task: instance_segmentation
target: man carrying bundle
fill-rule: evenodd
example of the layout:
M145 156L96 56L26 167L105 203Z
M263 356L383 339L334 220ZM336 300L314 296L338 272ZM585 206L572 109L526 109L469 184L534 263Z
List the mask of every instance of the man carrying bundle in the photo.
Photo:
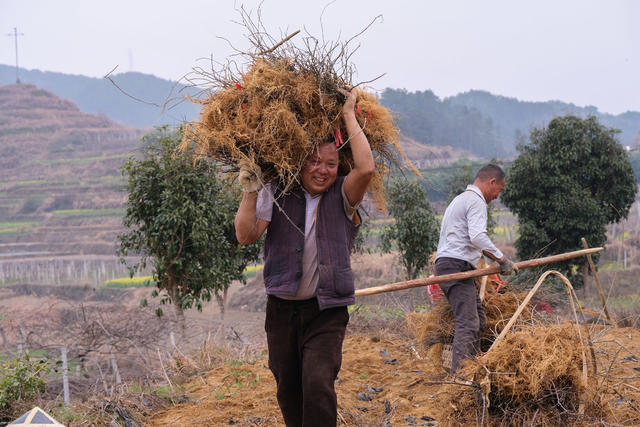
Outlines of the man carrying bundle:
M235 218L236 236L240 244L252 244L267 231L264 249L264 280L268 297L265 324L269 353L269 365L277 382L277 399L287 426L329 426L337 423L337 401L334 385L342 360L342 344L349 317L347 306L354 303L354 279L350 264L350 252L360 222L357 210L374 173L374 162L369 143L355 117L356 92L343 92L347 98L343 106L342 114L353 159L353 167L346 177L338 177L339 155L334 142L320 143L309 156L301 172L302 187L283 195L270 183L261 189L260 172L245 165L241 166L239 178L244 190L243 197Z
M487 205L499 196L505 185L505 173L499 166L488 164L479 170L472 185L468 185L465 191L454 198L447 208L442 221L434 272L437 276L473 270L480 259L483 251L489 252L498 260L503 274L517 273L517 268L512 261L505 257L489 238L487 232ZM440 284L453 310L455 322L454 336L452 350L452 364L451 373L454 374L461 360L472 357L480 352L480 336L486 320L484 310L473 278Z

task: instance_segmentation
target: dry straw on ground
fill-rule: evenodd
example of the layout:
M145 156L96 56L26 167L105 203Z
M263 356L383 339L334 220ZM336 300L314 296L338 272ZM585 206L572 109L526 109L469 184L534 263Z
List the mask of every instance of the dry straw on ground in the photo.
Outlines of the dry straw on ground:
M339 174L346 174L354 165L342 116L342 107L346 97L339 90L360 86L352 81L354 68L350 61L352 53L347 42L324 42L309 35L303 36L301 45L294 44L295 38L290 36L279 42L268 34L259 20L256 24L242 9L242 25L248 30L248 38L253 47L250 52L238 51L237 55L243 63L240 67L237 60L223 64L212 64L212 71L194 70L194 84L207 85L210 89L198 102L204 105L199 120L186 126L184 144L196 143L199 155L214 158L234 172L240 161L248 161L262 170L264 182L276 180L285 192L299 184L299 173L307 158L319 143L328 142L337 143L340 155ZM378 102L377 97L357 87L356 117L371 146L376 161L376 171L370 189L378 208L385 208L383 180L391 165L400 165L399 133L390 112Z
M450 304L443 296L441 301L427 313L410 313L407 317L408 328L416 339L421 350L426 351L432 346L438 344L450 344L453 340L455 322ZM483 302L486 318L486 323L483 329L481 338L483 343L492 342L502 330L526 295L526 293L516 293L510 292L496 293L496 284L490 279L487 284L487 293ZM529 307L524 314L520 317L522 322L530 322L535 311Z
M554 426L566 424L575 425L589 424L589 420L600 420L609 418L608 410L601 400L598 393L589 392L597 387L592 376L585 381L583 374L583 346L577 334L575 324L568 323L546 327L527 326L514 333L509 334L498 346L475 362L465 364L458 374L461 378L473 378L471 386L447 385L443 391L443 398L450 402L440 418L444 425L464 425L469 422L481 425L529 425Z
M491 344L490 349L480 357L467 361L457 370L455 379L445 383L440 398L447 402L439 420L444 425L533 425L552 426L565 424L586 425L612 417L611 407L603 396L611 392L607 390L613 377L598 374L596 354L589 329L578 324L578 317L575 307L576 296L569 281L559 273L552 270L542 275L529 294L515 295L489 293L483 304L487 313L487 326L483 332L484 344ZM551 324L537 321L534 310L521 311L517 304L524 308L549 274L557 274L565 284L575 323ZM442 351L442 345L451 338L443 326L454 321L445 304L427 318L419 319L409 317L408 323L419 341L431 345L426 353L430 357L437 357L437 353ZM518 330L508 331L512 325ZM445 316L444 321L436 316Z

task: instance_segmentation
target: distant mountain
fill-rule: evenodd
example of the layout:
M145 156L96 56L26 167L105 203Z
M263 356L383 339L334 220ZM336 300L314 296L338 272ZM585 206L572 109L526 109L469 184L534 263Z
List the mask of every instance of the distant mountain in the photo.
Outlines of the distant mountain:
M640 112L634 112L630 111L617 115L602 113L594 106L580 107L573 104L559 101L535 102L519 101L518 99L495 95L485 91L469 91L443 100L447 102L476 109L489 118L497 125L500 136L505 139L514 139L521 134L527 135L532 127L542 127L555 117L569 114L581 117L596 116L603 125L620 130L618 138L623 145L632 145L640 130Z
M498 157L509 157L515 155L517 143L528 143L528 136L532 128L544 127L554 117L571 114L583 117L591 115L596 116L602 124L620 130L618 138L622 145L636 146L640 141L640 112L628 112L618 115L600 113L596 107L579 107L573 104L558 101L538 102L528 102L493 94L483 91L471 91L440 100L431 90L411 92L401 89L386 89L381 96L381 103L394 112L401 132L406 136L422 144L447 146L468 151L485 158Z
M554 117L571 114L583 117L594 115L606 126L620 129L619 140L622 144L632 146L640 144L640 112L628 112L617 115L601 113L594 106L582 107L559 101L529 102L475 90L442 99L429 90L425 91L409 92L403 89L387 88L381 95L381 103L393 111L402 134L420 144L435 146L447 146L485 158L498 157L511 157L517 153L516 148L518 143L527 142L530 130L534 127L543 127ZM182 99L185 94L196 95L196 90L151 75L134 72L112 75L117 87L107 79L21 69L20 78L23 83L30 83L75 103L82 111L104 115L117 123L142 128L149 128L156 125L173 124L197 119L201 106ZM0 64L0 84L15 84L15 67ZM165 109L147 103L165 105Z
M107 79L35 70L20 69L20 79L22 83L29 83L52 92L57 96L71 100L83 111L98 114L103 114L118 123L143 128L166 124L177 124L185 120L194 120L198 117L200 106L184 100L181 95L188 94L194 95L196 91L179 84L150 75L134 72L128 72L111 76L115 83L124 91L138 100L126 95ZM0 85L14 84L16 79L15 67L0 64Z

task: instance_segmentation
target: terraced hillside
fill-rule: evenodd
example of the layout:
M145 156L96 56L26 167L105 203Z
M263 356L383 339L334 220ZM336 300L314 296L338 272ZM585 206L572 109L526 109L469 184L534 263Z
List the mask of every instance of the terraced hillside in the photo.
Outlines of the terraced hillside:
M0 86L0 283L83 284L102 285L104 281L128 273L115 256L116 236L122 230L121 219L126 195L122 190L124 181L119 170L128 157L134 154L145 131L117 124L106 117L83 112L72 102L29 84ZM419 167L433 167L447 164L459 159L474 157L468 153L448 147L426 146L403 137L401 142L408 157Z
M31 85L20 84L0 87L0 284L16 282L27 283L39 282L58 283L84 281L98 283L119 269L115 255L115 237L121 229L121 220L125 198L122 188L124 181L119 170L126 159L134 153L143 131L114 123L104 116L83 113L72 102L59 98L47 91Z

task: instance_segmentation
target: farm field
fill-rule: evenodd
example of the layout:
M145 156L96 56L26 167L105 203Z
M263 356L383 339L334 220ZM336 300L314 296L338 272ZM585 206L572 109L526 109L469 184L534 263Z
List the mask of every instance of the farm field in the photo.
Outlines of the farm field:
M206 304L202 312L188 309L184 325L170 308L149 297L154 288L151 276L127 279L128 271L116 256L117 236L123 230L124 180L118 171L128 157L135 154L142 131L111 123L105 117L84 115L73 105L27 85L0 89L0 114L21 109L31 109L31 123L0 121L0 142L4 142L0 191L0 360L5 361L27 350L33 358L47 358L56 368L46 376L47 387L37 403L69 426L122 425L283 425L275 399L274 379L267 367L264 319L265 295L259 266L252 266L244 273L248 284L233 283L224 306L214 300ZM458 397L451 398L451 381L442 365L441 354L426 346L407 322L412 315L429 313L434 304L421 288L361 298L350 309L351 316L337 388L340 426L445 425ZM640 338L638 318L640 302L636 281L640 272L640 205L637 200L628 219L608 227L606 248L598 264L608 306L616 321L603 325L600 300L592 279L576 295L593 323L582 328L592 339L596 366L591 375L593 389L601 392L600 400L587 398L587 415L579 420L586 425L601 424L639 425L640 389ZM358 289L405 280L397 253L381 254L377 248L381 232L394 219L371 213L363 252L352 257ZM440 167L467 155L456 150L421 147L413 141L404 142L427 177ZM514 242L518 235L518 220L500 204L495 204L493 238L508 256L515 256ZM567 322L570 309L565 294L546 285L540 297L553 306L553 314L545 318L544 327L559 327ZM62 395L61 354L64 347L68 356L71 405L65 408ZM505 286L506 292L527 291L535 279ZM440 216L446 205L438 200L434 208ZM439 177L437 190L442 194L444 178ZM536 278L545 270L530 272ZM150 306L140 307L146 297ZM163 317L155 314L162 307Z
M62 344L69 348L72 406L70 412L56 412L61 390L59 374L52 374L42 406L71 426L87 425L87 419L95 419L98 426L118 418L117 413L101 407L96 399L108 399L133 419L150 426L181 425L283 425L276 402L273 377L266 366L266 339L264 333L264 293L260 275L253 275L245 286L235 282L230 290L223 323L218 305L214 302L205 305L203 312L186 311L186 332L183 336L171 309L166 309L162 319L154 315L155 302L142 310L139 301L148 296L152 288L122 288L52 285L6 285L0 288L0 309L7 347L14 353L20 344L34 355L57 361ZM341 426L395 425L440 425L445 409L442 404L444 388L450 381L437 354L424 347L406 323L409 313L426 313L432 305L423 288L359 299L352 309L343 355L343 365L337 385ZM600 370L610 369L615 361L616 378L627 378L616 389L624 398L611 391L607 398L623 414L638 397L634 388L640 388L634 374L640 366L640 333L637 327L637 297L610 296L610 309L625 327L610 325L590 325ZM395 254L375 254L354 255L353 263L359 286L373 286L399 279ZM562 323L569 303L560 301L551 324ZM117 362L121 383L117 385L111 361L112 355ZM598 312L597 298L591 298L585 305L591 312ZM632 423L618 417L620 425L633 425L640 419L636 417ZM605 286L616 278L603 274ZM362 400L358 393L366 393L372 400Z

